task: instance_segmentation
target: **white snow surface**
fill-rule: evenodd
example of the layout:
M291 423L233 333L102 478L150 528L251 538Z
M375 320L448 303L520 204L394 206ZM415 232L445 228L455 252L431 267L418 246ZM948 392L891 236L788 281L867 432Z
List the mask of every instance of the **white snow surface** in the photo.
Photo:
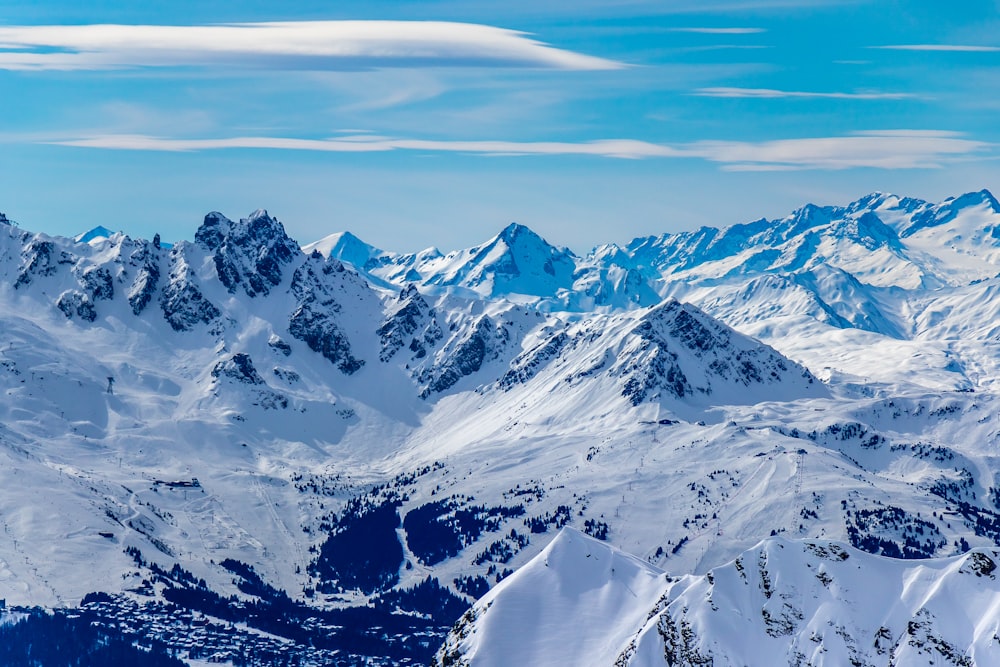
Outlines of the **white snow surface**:
M459 640L466 660L475 665L497 667L505 665L613 665L623 644L633 637L646 622L649 611L655 607L669 580L660 569L570 528L565 528L542 552L482 598L473 611L475 618L473 633Z
M439 663L497 667L527 665L654 666L715 664L761 666L792 664L829 665L991 665L1000 662L996 633L1000 630L1000 578L996 577L1000 550L979 549L951 558L909 561L874 556L832 541L770 538L701 576L674 576L566 527L545 550L478 601L454 628L436 658Z

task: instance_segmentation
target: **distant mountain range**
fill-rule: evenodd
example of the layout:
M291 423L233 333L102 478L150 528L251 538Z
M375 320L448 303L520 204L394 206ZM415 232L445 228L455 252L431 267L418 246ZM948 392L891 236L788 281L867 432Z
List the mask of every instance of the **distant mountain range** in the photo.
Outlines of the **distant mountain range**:
M431 294L458 293L485 298L533 297L533 301L549 309L588 311L601 307L629 308L650 306L666 295L759 275L797 274L825 268L840 269L868 287L912 290L959 286L995 277L1000 248L1000 203L985 189L936 204L876 192L844 207L806 205L778 221L762 219L721 229L703 227L695 231L638 238L622 247L612 244L597 247L584 258L552 245L524 226L513 223L481 246L443 254L434 247L416 254L398 254L374 248L348 232L334 234L305 247L350 264L375 280L399 286L414 283Z
M985 190L935 204L876 193L844 207L805 206L784 219L639 239L580 257L515 223L474 249L401 255L375 249L347 232L301 247L266 210L236 221L210 212L191 241L169 245L99 228L71 240L34 233L0 221L0 595L10 646L31 642L49 610L98 649L114 639L172 658L263 664L427 664L510 664L522 653L499 654L506 633L528 631L490 618L537 618L542 634L524 641L524 664L550 664L560 646L584 652L591 664L772 664L859 660L858 664L976 664L993 654L986 625L964 634L950 624L957 606L918 597L938 585L961 596L982 577L980 608L999 603L990 568L1000 537L1000 476L995 465L1000 364L1000 204ZM591 556L622 563L632 600L609 571L554 567L557 553L567 563ZM899 604L882 608L865 596L881 581L898 583ZM610 592L590 618L582 615L586 586ZM601 629L606 656L578 635L589 627ZM747 632L723 636L722 629L746 622ZM865 634L878 619L890 637ZM752 586L737 587L740 561ZM933 557L922 571L907 560ZM851 555L837 563L819 553Z

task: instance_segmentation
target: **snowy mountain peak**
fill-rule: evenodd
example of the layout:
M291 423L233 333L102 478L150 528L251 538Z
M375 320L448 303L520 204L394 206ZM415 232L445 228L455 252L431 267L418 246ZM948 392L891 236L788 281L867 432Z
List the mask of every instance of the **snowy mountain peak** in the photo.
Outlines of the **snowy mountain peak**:
M282 267L302 253L298 244L287 235L282 224L261 208L236 223L219 212L208 213L195 235L195 242L207 251L212 252L218 276L229 291L233 292L237 285L241 285L248 295L267 294L270 288L280 283L282 279Z
M574 311L631 309L653 305L669 294L695 300L701 290L729 283L753 281L757 276L808 272L820 265L835 266L865 285L876 288L896 287L914 291L967 284L996 276L1000 253L1000 203L985 189L936 204L876 191L845 206L803 205L783 218L755 220L722 228L703 227L692 231L637 238L625 245L600 245L583 258L551 244L523 224L513 222L484 244L443 254L435 249L413 254L396 254L373 248L347 233L334 235L309 246L353 264L376 285L398 289L410 282L419 284L426 294L453 294L481 300L504 296L548 310ZM887 331L902 331L893 325Z
M505 230L484 245L456 252L370 255L358 273L335 256L301 252L276 219L261 212L236 221L209 213L195 240L172 247L119 235L92 245L0 227L0 528L0 597L9 605L42 604L140 641L236 664L252 654L290 663L428 664L434 646L474 599L483 598L460 626L438 664L466 655L478 664L675 664L1000 664L994 639L1000 559L1000 483L995 464L1000 377L997 215L986 196L960 205L954 219L902 238L897 234L917 213L887 194L855 209L812 207L776 221L649 238L625 249L608 246L583 259L551 245L526 228ZM903 561L860 554L826 537L881 555L937 560ZM352 235L339 235L332 247L368 249ZM0 608L0 626L17 614Z
M912 236L924 229L940 227L964 217L988 218L994 216L1000 216L1000 205L989 190L984 189L979 191L966 193L957 197L947 199L936 205L929 205L916 212L900 234L904 237Z
M603 265L613 265L628 268L635 268L635 263L632 257L625 249L614 243L599 245L593 249L589 256L594 261Z
M525 235L544 241L544 240L528 227L522 224L515 222L511 222L502 230L498 236L509 243L516 243L519 236Z
M233 222L220 212L214 211L205 215L202 225L196 230L195 237L195 242L207 250L213 251L221 245L223 239L228 232L232 223Z
M869 250L875 250L881 247L888 247L897 252L902 252L903 250L900 240L895 230L884 222L877 214L871 211L864 211L859 217L850 217L831 223L831 235L838 238L847 239L863 246Z
M442 257L432 257L414 272L423 278L423 284L445 288L457 288L488 297L494 297L503 294L515 294L541 297L554 294L559 290L571 287L577 258L567 249L553 246L526 226L512 223L485 244ZM411 261L417 259L410 255Z
M839 210L833 207L823 207L812 204L808 204L794 211L791 215L775 224L773 230L759 240L771 244L789 241L792 237L800 236L809 231L829 225Z
M350 264L363 271L368 266L370 260L384 254L381 250L366 243L349 231L333 233L310 244L303 246L303 251L309 253L316 251L327 257L331 257Z
M84 233L77 235L73 240L78 243L90 243L91 241L110 238L115 232L103 226L99 225Z
M511 250L528 258L531 254L548 257L573 255L568 249L554 246L528 227L519 223L513 222L508 225L492 240L483 246L483 251L495 246L498 241L502 241Z
M622 394L634 406L650 400L680 399L688 402L702 403L708 398L726 403L745 403L759 397L755 390L766 389L770 397L816 396L826 392L806 369L784 357L771 348L740 334L692 305L668 299L641 316L617 357L612 373L625 378Z
M252 223L260 220L271 221L272 219L269 215L266 209L261 208L255 210L248 216L247 220Z
M890 211L895 211L903 213L912 213L918 209L927 206L929 202L919 199L899 196L891 193L876 191L865 196L849 204L845 208L847 212L851 214L867 212Z
M967 193L951 200L946 200L944 204L956 209L985 205L988 209L994 213L1000 214L1000 204L990 191L986 189L979 190L981 191Z

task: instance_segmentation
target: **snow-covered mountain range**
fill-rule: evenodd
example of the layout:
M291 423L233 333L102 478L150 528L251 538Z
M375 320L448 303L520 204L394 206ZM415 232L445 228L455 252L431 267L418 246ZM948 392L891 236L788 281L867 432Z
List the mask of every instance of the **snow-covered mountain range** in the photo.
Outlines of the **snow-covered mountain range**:
M520 597L549 555L597 548L567 525L635 556L604 548L602 558L619 558L655 599L606 607L619 665L670 645L659 626L694 634L684 655L756 663L749 650L820 664L848 651L839 628L866 628L866 579L910 581L914 564L867 557L845 546L896 559L934 558L920 576L963 591L968 579L951 574L1000 543L998 351L1000 204L985 190L934 204L876 193L842 208L806 206L786 218L604 246L581 258L514 224L481 246L445 254L433 249L409 256L383 252L344 232L301 248L265 210L236 221L210 212L191 241L169 245L99 230L66 240L0 223L0 590L11 618L36 619L29 607L44 607L184 660L300 659L303 664L404 664L430 661L452 623L478 598L495 606L452 634L438 660L495 655L496 629L479 621L534 602ZM850 553L861 572L828 566L837 603L819 615L801 596L823 593L804 575L782 579L779 597L801 614L780 642L735 644L718 630L760 600L725 580L726 607L703 602L712 577L762 552L805 573L822 565L818 551ZM962 634L942 625L946 613L903 599L892 613L888 654L856 644L856 656L873 664L922 664L897 631L912 622L975 663L986 633ZM579 577L574 567L537 580L548 586ZM983 610L1000 601L988 586ZM747 622L768 635L759 614Z
M636 239L622 246L604 245L583 257L551 245L523 226L512 224L482 246L443 254L434 248L415 254L398 254L373 248L349 233L335 234L306 247L346 262L378 284L400 287L413 283L426 294L460 294L472 298L513 300L549 312L601 312L648 307L669 296L694 304L721 320L774 346L791 335L803 338L824 335L832 346L841 338L865 339L881 353L901 357L890 348L911 351L906 341L928 341L939 359L949 353L933 341L962 339L981 341L996 338L996 323L989 317L992 285L1000 262L1000 203L986 190L933 203L878 192L843 207L806 205L785 218ZM934 388L973 386L978 380L959 373L942 376L936 366L918 368L909 376L894 374L878 378L887 381L909 380ZM869 359L859 358L856 364L834 364L822 351L830 346L814 346L796 351L817 370L836 367L862 377L871 377Z

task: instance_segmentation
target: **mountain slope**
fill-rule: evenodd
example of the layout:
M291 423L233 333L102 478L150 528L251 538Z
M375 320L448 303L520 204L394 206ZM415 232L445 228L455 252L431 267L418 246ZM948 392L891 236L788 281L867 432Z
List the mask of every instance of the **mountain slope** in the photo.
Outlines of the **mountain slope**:
M985 323L1000 305L994 299L1000 264L1000 207L985 189L934 203L877 192L844 206L806 205L785 218L636 239L624 246L604 245L582 257L554 247L515 224L483 245L444 254L435 249L403 256L365 246L353 255L340 241L322 244L324 251L352 263L371 281L382 286L416 284L428 294L456 293L471 299L505 299L544 310L579 313L647 308L670 296L692 304L815 370L829 367L862 378L896 379L934 389L968 389L997 371L992 350L982 344L992 338ZM901 377L894 375L900 361L896 348L907 349L906 364L914 371ZM875 347L892 363L886 367L872 361ZM804 337L824 339L822 344L797 345ZM923 364L912 349L924 349ZM897 343L920 339L919 345ZM828 350L842 350L833 358Z
M960 556L932 561L902 561L880 558L831 541L768 539L729 562L700 576L673 577L582 534L565 529L549 547L479 601L451 631L434 665L707 665L861 664L868 665L986 665L1000 660L995 612L1000 596L997 550L976 550Z
M564 528L548 546L513 575L502 582L467 612L452 631L433 664L508 665L612 665L625 642L640 628L666 588L668 579L660 569L572 529Z

